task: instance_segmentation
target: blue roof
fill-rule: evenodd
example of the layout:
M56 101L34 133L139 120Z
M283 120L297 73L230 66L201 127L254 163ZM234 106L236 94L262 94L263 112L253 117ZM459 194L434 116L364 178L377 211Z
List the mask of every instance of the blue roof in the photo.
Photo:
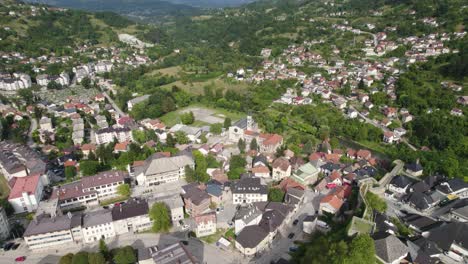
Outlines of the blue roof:
M208 184L206 190L207 193L213 196L217 196L217 197L221 196L223 191L221 186L216 184Z

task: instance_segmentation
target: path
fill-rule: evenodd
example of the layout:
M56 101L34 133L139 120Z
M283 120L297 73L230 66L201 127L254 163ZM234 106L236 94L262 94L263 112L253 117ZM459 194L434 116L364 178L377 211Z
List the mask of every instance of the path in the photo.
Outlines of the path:
M103 94L107 99L117 113L121 116L126 116L126 115L119 107L109 95L105 92L103 92Z
M30 148L34 148L36 144L35 143L32 138L32 133L36 130L38 126L37 121L34 117L31 117L30 120L31 125L30 126L28 134L28 139L27 144Z

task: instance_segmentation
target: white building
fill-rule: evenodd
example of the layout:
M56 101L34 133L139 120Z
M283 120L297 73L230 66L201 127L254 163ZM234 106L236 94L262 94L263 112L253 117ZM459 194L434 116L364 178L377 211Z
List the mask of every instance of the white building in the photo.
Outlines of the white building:
M16 178L16 180L8 198L8 200L12 206L16 213L31 212L35 212L42 197L44 185L41 175L37 174L30 176L24 177L20 177Z
M108 127L99 130L95 132L96 142L98 144L107 144L112 142L116 140L120 143L128 141L133 141L133 137L131 129L126 127L112 128L114 127Z
M245 207L241 207L236 213L234 217L234 221L235 233L237 235L247 226L257 225L260 221L262 218L262 213L255 205L251 204L249 204L249 205Z
M202 237L211 235L216 233L216 228L217 224L216 215L215 213L209 213L207 214L195 216L195 220L196 226L195 232L197 237Z
M72 244L74 242L78 242L82 241L81 218L80 214L73 215L70 213L66 215L51 217L50 216L42 215L37 216L29 225L23 235L25 242L31 250L38 249L62 248L68 244Z
M131 232L140 232L145 231L151 229L153 223L148 214L149 208L147 201L138 198L134 198L129 200L124 204L120 204L112 208L112 217L114 229L117 235L126 233Z
M188 166L193 169L195 166L193 158L185 155L170 157L161 157L157 155L159 154L155 154L146 159L144 165L139 167L135 167L135 174L138 185L143 185L147 187L158 185L164 183L173 182L185 177L185 167Z
M107 210L101 210L99 211L95 211L87 213L83 216L83 226L82 224L83 242L86 243L92 243L97 242L102 239L106 240L107 239L113 238L116 234L113 223L111 211Z
M267 186L262 184L260 178L243 178L236 182L232 188L233 200L233 204L249 204L255 202L264 202L268 200L268 195Z
M182 200L179 195L175 196L174 196L169 199L165 199L164 202L170 210L170 214L173 226L180 226L179 221L184 219L184 204Z

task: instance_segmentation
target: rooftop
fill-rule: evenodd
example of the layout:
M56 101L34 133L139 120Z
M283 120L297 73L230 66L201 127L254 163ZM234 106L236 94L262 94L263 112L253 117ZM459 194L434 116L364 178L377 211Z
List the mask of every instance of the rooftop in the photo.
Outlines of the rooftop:
M14 185L10 192L9 199L13 199L21 197L24 192L25 192L30 195L36 193L36 190L40 180L40 176L41 175L37 174L35 175L23 177L17 177Z

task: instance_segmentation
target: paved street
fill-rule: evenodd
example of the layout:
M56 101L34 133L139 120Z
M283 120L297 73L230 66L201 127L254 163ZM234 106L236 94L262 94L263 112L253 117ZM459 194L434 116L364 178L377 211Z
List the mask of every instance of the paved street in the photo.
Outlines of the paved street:
M109 95L105 92L103 92L103 94L107 99L109 102L113 107L116 112L121 116L126 116L126 115L118 106Z
M303 203L296 213L292 217L291 222L286 225L278 234L276 238L273 242L271 246L267 251L262 253L259 257L254 258L249 262L252 264L268 264L272 261L276 261L283 256L287 255L289 249L293 244L294 241L303 239L302 222L307 215L314 215L316 210L318 207L318 194L308 189L305 193L305 199ZM294 233L295 235L293 239L288 239L287 237L289 233ZM292 223L295 219L299 219L299 223L294 227Z
M183 240L187 240L189 250L199 259L208 264L217 264L224 263L229 264L246 263L244 259L239 253L223 251L215 246L206 244L196 239L187 239L187 232L178 232L180 233L162 234L163 235L149 233L137 234L127 234L115 237L114 239L106 241L109 249L131 245L136 249L156 245L163 247L177 242ZM23 242L17 250L11 251L1 252L0 257L0 263L14 263L14 259L19 256L25 256L28 258L22 263L56 264L61 256L70 253L75 253L79 251L98 251L98 244L87 245L75 244L77 245L69 244L63 248L53 249L49 249L45 251L32 251L28 250Z

